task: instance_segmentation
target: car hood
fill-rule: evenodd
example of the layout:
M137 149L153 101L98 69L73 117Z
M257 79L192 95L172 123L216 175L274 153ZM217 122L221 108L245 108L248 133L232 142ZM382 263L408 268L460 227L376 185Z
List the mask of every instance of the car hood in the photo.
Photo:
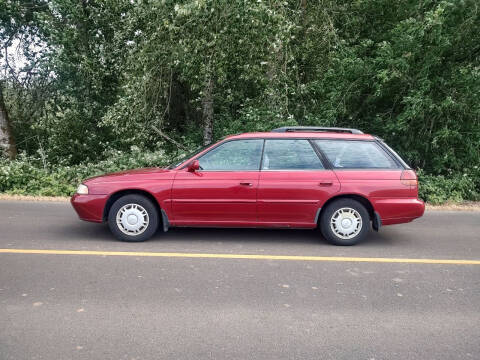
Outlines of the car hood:
M171 176L172 172L173 171L165 169L153 167L151 168L145 168L128 170L110 173L93 177L87 179L82 183L86 184L90 184L102 182L123 181L128 181L134 179L157 179Z

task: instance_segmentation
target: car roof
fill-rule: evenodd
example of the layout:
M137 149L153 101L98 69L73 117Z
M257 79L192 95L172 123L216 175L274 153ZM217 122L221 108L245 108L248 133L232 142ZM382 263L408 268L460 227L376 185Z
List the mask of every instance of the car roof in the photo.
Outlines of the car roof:
M353 134L349 133L329 132L317 132L299 131L294 132L255 132L232 135L227 136L223 139L265 138L290 138L325 139L338 139L361 140L375 140L374 136L367 134Z

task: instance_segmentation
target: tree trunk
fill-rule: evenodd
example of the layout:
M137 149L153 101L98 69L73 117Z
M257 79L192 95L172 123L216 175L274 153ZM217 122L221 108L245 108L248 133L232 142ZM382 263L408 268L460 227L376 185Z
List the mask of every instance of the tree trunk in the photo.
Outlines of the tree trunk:
M204 145L210 144L213 140L214 111L213 106L213 88L214 90L213 76L211 72L207 72L204 90L203 92L202 107L203 110L202 117L204 128L204 134L203 139Z
M302 12L302 16L306 11L307 5L307 0L300 0L300 4Z
M301 14L301 22L303 27L305 27L306 23L307 7L307 0L300 0Z
M3 90L0 82L0 153L7 156L11 159L14 159L17 153L17 151L11 128L9 121L8 115L3 96Z

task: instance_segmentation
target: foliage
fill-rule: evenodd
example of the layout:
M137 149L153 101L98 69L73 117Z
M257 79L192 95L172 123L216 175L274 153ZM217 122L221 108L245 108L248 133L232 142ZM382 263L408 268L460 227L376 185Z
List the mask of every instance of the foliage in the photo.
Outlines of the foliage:
M139 148L133 147L130 152L123 153L116 151L105 154L106 159L97 163L86 163L69 166L43 166L42 158L29 157L22 153L15 161L0 160L0 193L52 196L68 196L73 194L76 188L81 181L89 177L100 175L106 172L112 172L141 167L163 166L169 163L171 159L166 156L163 151L147 153L143 152Z
M71 166L44 166L41 158L30 157L22 154L14 161L0 160L0 193L27 195L56 196L69 196L73 194L78 184L86 178L112 172L142 167L163 166L172 162L172 158L161 151L146 153L134 146L129 152L114 151L104 155L109 159L94 163L88 163ZM478 191L479 169L475 168L476 173L455 174L450 176L436 175L429 175L420 170L418 173L420 182L419 197L432 204L439 204L447 202L458 202L470 200L480 200L480 195Z
M476 201L480 201L480 194L478 184L478 178L470 174L455 174L450 176L436 175L438 176L424 174L422 171L419 171L419 197L432 204L440 204L448 202L460 202L468 200Z
M1 76L5 99L19 151L60 168L104 161L111 152L128 152L133 145L145 152L165 151L166 155L178 149L157 135L152 125L189 148L205 142L205 116L208 108L213 111L213 136L215 140L231 133L268 130L285 125L321 125L355 127L382 137L414 167L423 169L425 178L432 188L424 187L424 195L433 199L437 188L447 189L451 181L452 192L471 199L463 187L467 178L472 181L476 192L480 192L474 169L480 165L480 6L477 0L427 0L423 1L359 0L282 1L172 0L117 1L69 0L2 0L0 4L0 44L5 50L16 38L26 63L12 70L5 65Z

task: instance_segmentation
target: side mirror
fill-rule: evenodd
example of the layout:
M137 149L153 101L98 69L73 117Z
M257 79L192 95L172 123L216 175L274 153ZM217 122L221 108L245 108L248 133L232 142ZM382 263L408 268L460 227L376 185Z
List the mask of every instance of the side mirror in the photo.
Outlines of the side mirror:
M190 162L188 166L188 171L190 172L194 172L200 169L200 165L198 160L194 160Z

